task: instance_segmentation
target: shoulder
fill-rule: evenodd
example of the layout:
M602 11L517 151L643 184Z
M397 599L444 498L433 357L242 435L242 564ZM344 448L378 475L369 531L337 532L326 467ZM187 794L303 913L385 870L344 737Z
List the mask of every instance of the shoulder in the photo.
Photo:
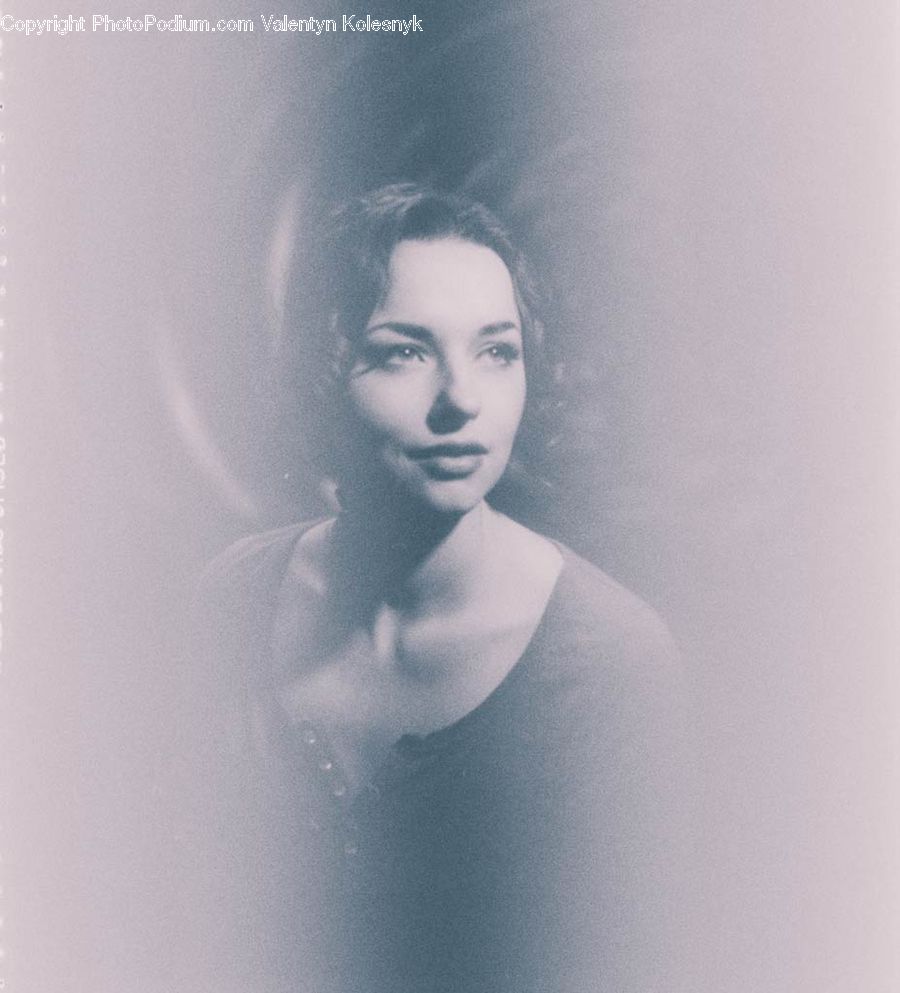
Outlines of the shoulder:
M587 677L604 674L619 678L658 681L680 680L681 674L680 655L667 625L653 608L596 566L565 546L558 544L564 564L545 619L545 637L553 647L551 665L564 667L568 674L578 672Z
M613 769L627 807L630 795L661 796L680 789L689 762L690 690L679 652L665 622L646 602L579 555L563 546L564 566L546 617L538 671L551 719L572 755L586 758L577 775L612 790L608 778ZM602 755L610 762L593 762Z
M208 564L197 581L192 600L193 635L199 656L218 661L217 668L230 659L240 668L263 650L274 614L279 591L298 540L315 522L305 522L246 536L233 543Z
M199 598L204 601L226 603L234 597L244 597L254 592L261 593L270 584L280 582L297 542L316 522L299 523L246 536L236 541L215 557L204 569L197 584Z

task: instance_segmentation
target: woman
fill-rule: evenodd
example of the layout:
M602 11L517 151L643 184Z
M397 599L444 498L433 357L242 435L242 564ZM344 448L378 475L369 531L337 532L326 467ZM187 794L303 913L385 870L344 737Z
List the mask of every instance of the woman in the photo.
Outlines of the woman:
M207 777L214 822L229 826L210 864L208 898L217 903L232 963L221 968L254 988L389 993L675 990L681 830L678 809L680 679L667 631L650 609L576 554L493 509L488 498L508 468L524 421L537 422L546 401L542 334L524 261L500 223L479 204L401 184L349 203L336 217L316 282L297 287L298 299L321 298L321 334L301 336L307 423L318 417L324 471L337 482L340 509L336 517L243 539L212 565L202 589L207 628L215 632L210 711L223 717L213 753L226 759L224 775ZM234 891L216 890L228 878Z

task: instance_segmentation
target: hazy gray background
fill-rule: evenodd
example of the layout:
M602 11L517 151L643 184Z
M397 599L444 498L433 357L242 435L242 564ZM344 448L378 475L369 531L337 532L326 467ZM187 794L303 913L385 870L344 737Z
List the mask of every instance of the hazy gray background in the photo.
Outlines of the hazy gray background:
M153 804L153 771L183 679L179 612L201 563L236 535L313 511L314 486L297 464L295 438L273 404L266 288L268 256L287 188L312 201L404 177L466 185L506 216L555 283L562 305L557 347L584 387L563 450L553 526L558 535L644 596L667 617L684 651L704 751L705 988L716 993L886 993L900 988L900 851L898 619L898 166L898 7L888 2L473 3L370 6L363 13L422 17L424 35L264 36L256 7L223 1L221 6L181 3L183 16L254 16L254 35L3 36L9 248L6 380L9 498L6 532L4 700L13 713L3 904L10 989L133 993L165 987L165 963L132 951L133 938L155 927L140 893L155 868L141 860L141 828ZM323 4L262 11L322 17L350 12ZM145 12L124 4L108 8L114 17Z

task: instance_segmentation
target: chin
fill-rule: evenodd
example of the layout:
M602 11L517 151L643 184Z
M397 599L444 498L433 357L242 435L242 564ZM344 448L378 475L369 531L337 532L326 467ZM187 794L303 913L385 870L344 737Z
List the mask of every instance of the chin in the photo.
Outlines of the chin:
M438 479L430 477L426 474L417 472L406 474L398 481L407 494L423 509L429 509L434 512L444 514L464 515L482 503L497 483L498 476L496 464L484 465L481 470L467 477L452 479Z
M463 516L480 504L496 484L506 463L500 460L489 460L473 473L455 478L438 478L436 474L402 457L389 457L378 463L368 465L368 472L356 476L352 488L357 495L356 503L372 512L390 509L394 511L456 516Z
M415 495L424 506L442 514L464 515L481 503L487 493L482 485L471 485L467 479L453 481L429 482Z
M379 515L384 512L462 516L481 504L490 488L481 477L446 480L429 479L417 474L387 473L353 478L344 477L339 484L343 509L353 506L367 514Z
M385 459L379 474L370 477L368 491L372 494L378 493L398 510L407 501L409 510L444 515L462 516L480 504L495 483L495 465L491 462L484 464L474 473L456 478L439 478L423 467L402 457ZM377 481L377 476L381 476L381 485Z

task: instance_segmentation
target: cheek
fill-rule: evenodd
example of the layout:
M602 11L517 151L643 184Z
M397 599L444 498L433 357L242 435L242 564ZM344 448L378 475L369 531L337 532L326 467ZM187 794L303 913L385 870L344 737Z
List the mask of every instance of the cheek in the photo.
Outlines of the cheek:
M424 422L431 404L431 396L417 377L406 377L402 383L395 378L381 377L362 377L348 385L348 406L356 421L363 427L379 435L404 435L416 432Z
M524 414L526 399L526 387L524 374L512 376L492 392L494 419L499 431L503 433L511 443L521 423Z

